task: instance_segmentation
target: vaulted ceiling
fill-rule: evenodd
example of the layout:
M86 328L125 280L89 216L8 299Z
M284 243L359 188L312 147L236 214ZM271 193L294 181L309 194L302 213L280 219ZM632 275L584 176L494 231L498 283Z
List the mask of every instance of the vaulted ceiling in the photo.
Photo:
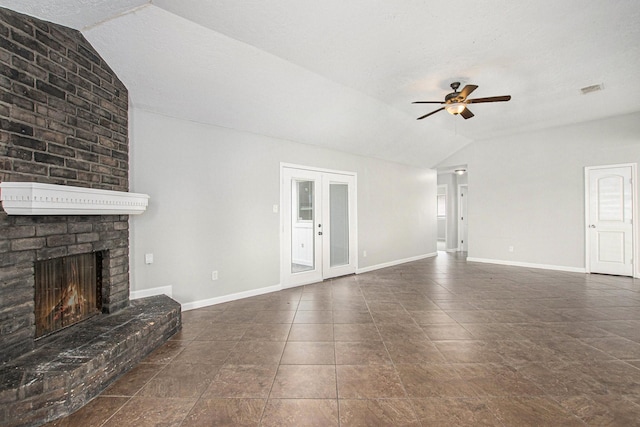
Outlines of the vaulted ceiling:
M81 30L129 88L132 104L161 114L423 167L431 167L472 141L640 111L640 3L635 0L539 0L527 3L508 0L347 0L148 0L0 0L0 6ZM511 102L473 105L474 118L467 120L442 112L421 121L415 119L439 106L411 104L415 100L442 100L452 81L479 85L472 97L512 94ZM583 95L580 88L601 83L605 90Z

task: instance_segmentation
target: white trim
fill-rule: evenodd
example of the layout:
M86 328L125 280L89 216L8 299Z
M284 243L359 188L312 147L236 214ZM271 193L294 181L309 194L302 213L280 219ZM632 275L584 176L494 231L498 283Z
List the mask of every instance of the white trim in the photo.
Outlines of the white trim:
M366 267L356 269L356 274L360 274L380 269L394 266L406 263L420 260L428 258L437 256L437 252L433 252L431 253L425 254L398 260L388 262Z
M282 290L281 285L276 285L272 286L266 287L226 295L182 304L182 311L187 311L219 304L238 300L250 297L257 296Z
M585 254L585 273L591 273L590 260L590 242L588 234L590 196L589 177L589 172L593 170L614 168L621 167L631 167L632 183L632 245L633 255L632 272L631 277L640 278L640 242L638 222L640 215L638 208L639 204L637 195L638 193L638 186L637 163L625 163L618 164L591 166L584 167L584 189L585 193L584 206Z
M480 258L471 257L467 257L467 262L473 262L493 264L521 267L530 268L550 270L571 272L578 273L586 273L586 268L564 266L541 264L514 261Z
M29 182L1 182L0 187L0 200L3 208L8 215L133 215L142 214L147 208L149 196L145 194L52 184Z
M585 245L584 249L585 265L585 273L591 273L591 269L590 254L591 249L588 225L589 227L590 201L590 192L589 173L592 168L585 167L583 171L584 173L583 177L584 179L583 183L584 191L584 225L584 241Z
M152 296L161 295L166 295L172 298L173 294L172 291L172 287L170 284L169 286L159 287L147 289L138 290L134 291L130 291L130 299L133 300Z
M280 165L280 169L287 168L302 170L317 172L326 173L337 174L357 177L357 172L347 171L335 170L331 169L321 168L289 163L281 162Z
M463 251L463 247L461 243L462 237L461 228L462 230L461 223L461 188L466 186L466 193L468 198L468 184L458 184L457 187L457 233L457 251ZM467 241L466 246L467 252L469 248L468 243L468 221L467 224L467 237L466 235ZM466 214L468 218L468 201L465 201L465 205L467 209Z

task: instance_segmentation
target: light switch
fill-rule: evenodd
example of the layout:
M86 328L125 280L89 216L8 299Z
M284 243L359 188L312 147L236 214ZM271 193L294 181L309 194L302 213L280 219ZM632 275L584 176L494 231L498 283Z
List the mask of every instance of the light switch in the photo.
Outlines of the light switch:
M149 253L145 254L145 263L148 264L153 264L154 260L153 255L152 253Z

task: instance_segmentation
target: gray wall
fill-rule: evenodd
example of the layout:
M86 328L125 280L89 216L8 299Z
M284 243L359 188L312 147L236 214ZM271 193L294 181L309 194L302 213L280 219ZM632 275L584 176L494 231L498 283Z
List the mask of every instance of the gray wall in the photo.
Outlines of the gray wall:
M467 164L469 173L469 257L490 260L527 263L573 269L585 268L584 167L600 165L640 162L640 114L632 114L593 122L477 142L461 150L438 166ZM514 252L507 251L509 246L514 246Z
M280 201L280 162L357 172L359 269L436 252L436 172L343 153L254 134L174 119L135 109L132 114L132 152L131 181L132 191L151 194L150 206L143 215L131 218L132 258L132 291L173 285L173 296L183 304L276 285L280 283L280 214L272 212L272 206ZM144 253L154 253L154 263L148 266L144 263ZM219 280L211 281L212 270L219 271ZM368 257L361 256L366 249Z

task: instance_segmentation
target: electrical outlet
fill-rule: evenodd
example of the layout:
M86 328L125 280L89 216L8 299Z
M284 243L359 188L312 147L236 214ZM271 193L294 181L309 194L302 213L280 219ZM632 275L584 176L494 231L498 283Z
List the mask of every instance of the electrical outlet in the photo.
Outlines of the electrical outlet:
M218 271L213 271L212 274L212 280L218 280Z
M154 258L153 253L149 253L145 254L145 263L148 264L153 264L154 260Z
M512 253L514 252L514 246L509 246L508 249L509 252Z

